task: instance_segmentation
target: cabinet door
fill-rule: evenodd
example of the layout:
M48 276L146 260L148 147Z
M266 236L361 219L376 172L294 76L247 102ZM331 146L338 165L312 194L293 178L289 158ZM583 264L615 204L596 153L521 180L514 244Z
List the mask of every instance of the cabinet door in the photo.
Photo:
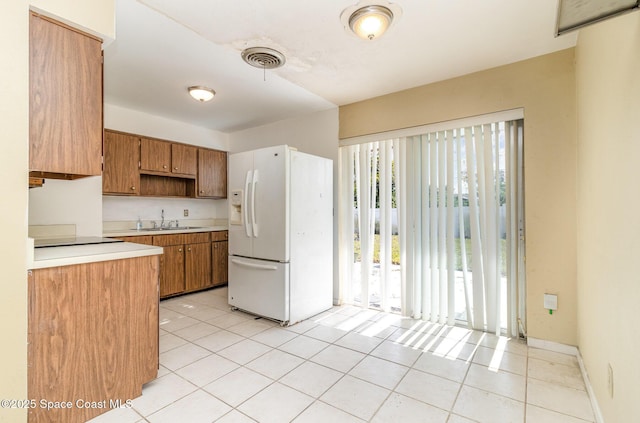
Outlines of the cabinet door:
M171 143L162 141L145 138L141 138L141 151L140 155L141 169L156 172L171 172Z
M227 152L204 149L198 149L198 170L197 183L198 187L197 194L198 197L223 198L227 198Z
M160 296L163 297L183 292L185 289L185 282L184 249L184 245L175 245L173 246L167 246L163 247L164 253L161 257L160 288Z
M207 243L189 244L185 245L185 283L187 291L205 288L211 286L211 243Z
M191 175L196 175L197 167L197 149L196 147L180 144L171 144L171 151L172 173Z
M214 286L228 283L228 241L219 241L215 242L212 242L212 265L213 269L212 276Z
M139 139L131 135L113 132L109 131L105 131L104 150L104 168L102 181L104 194L112 194L139 195L139 190L140 180L138 167L139 159Z
M30 17L30 70L29 169L33 172L58 174L45 176L72 180L74 176L101 175L102 137L102 61L101 40L32 13Z

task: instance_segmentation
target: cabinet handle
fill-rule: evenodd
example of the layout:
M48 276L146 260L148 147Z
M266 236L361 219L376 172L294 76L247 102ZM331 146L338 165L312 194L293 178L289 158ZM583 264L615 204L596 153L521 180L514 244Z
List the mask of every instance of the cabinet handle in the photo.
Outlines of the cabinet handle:
M203 194L204 192L204 190L200 190L200 193Z
M163 169L167 169L168 166L167 165L163 165Z
M187 251L190 252L191 252L191 248L189 247Z
M174 167L174 170L178 170L178 167Z
M180 247L178 251L181 252L184 250L181 248Z
M136 188L137 187L133 186L132 185L131 190L135 190Z

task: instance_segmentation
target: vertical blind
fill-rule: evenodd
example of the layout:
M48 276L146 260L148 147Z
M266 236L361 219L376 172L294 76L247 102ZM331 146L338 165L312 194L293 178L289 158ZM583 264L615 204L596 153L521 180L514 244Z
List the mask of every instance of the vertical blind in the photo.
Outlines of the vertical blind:
M518 322L524 313L523 230L522 171L522 120L486 123L340 147L341 192L339 214L340 230L341 296L346 302L400 312L406 315L443 324L466 322L471 328L500 333L502 329L517 336Z

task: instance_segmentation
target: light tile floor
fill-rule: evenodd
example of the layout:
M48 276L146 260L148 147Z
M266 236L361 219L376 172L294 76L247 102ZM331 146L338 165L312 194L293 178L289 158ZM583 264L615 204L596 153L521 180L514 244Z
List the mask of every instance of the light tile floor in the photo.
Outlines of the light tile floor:
M144 386L142 396L133 400L131 408L116 409L94 419L91 423L186 422L351 422L508 423L576 423L595 422L591 404L575 357L528 347L522 342L458 327L449 327L349 306L337 307L291 327L283 328L276 323L237 311L230 311L225 287L160 302L160 370L157 379Z

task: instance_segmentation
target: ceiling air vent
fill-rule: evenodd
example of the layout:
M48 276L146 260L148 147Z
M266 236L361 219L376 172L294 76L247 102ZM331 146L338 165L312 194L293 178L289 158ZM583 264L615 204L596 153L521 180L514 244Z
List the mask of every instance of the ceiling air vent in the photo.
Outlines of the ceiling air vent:
M597 0L593 1L577 0L559 0L556 27L556 37L564 34L601 21L626 13L639 10L640 8L640 0Z
M248 48L242 51L241 56L245 62L252 66L263 69L274 69L283 66L285 62L285 58L283 54L273 49L265 47L251 47L253 48Z

